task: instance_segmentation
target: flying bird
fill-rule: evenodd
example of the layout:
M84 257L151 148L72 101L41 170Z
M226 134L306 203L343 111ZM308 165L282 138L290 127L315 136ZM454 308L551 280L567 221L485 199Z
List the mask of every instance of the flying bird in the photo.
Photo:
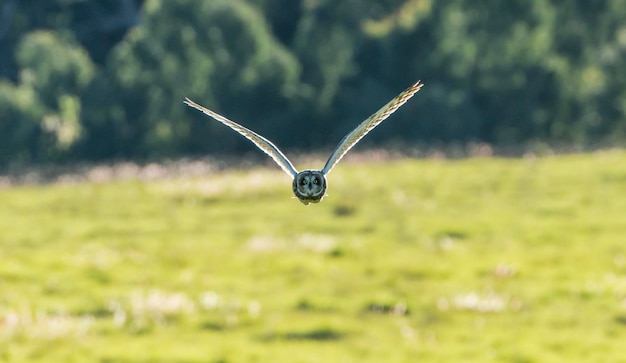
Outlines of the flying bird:
M292 188L295 195L303 204L319 203L326 194L327 185L326 176L350 149L367 134L412 97L417 92L422 88L423 83L417 81L369 117L344 137L331 154L324 167L320 170L305 170L298 172L289 160L271 141L249 129L194 102L187 97L183 103L200 111L234 130L252 142L275 161L292 179Z

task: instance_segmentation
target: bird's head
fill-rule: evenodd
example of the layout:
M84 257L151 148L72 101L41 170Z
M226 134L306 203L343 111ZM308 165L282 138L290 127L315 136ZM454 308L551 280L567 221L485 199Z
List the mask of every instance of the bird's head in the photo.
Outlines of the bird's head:
M326 179L324 175L321 171L313 170L305 170L296 174L293 180L292 188L295 195L303 204L307 205L310 203L319 203L322 199L324 197L327 185Z

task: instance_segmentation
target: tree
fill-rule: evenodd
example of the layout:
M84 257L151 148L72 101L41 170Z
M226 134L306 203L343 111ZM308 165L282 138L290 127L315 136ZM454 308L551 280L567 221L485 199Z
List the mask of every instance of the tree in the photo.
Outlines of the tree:
M5 0L0 7L0 162L146 157L211 152L240 152L249 146L235 137L219 137L231 132L184 107L182 100L187 96L278 141L281 148L311 149L335 142L360 121L419 77L427 84L423 91L366 141L397 140L406 143L424 143L482 141L505 145L537 141L585 144L622 141L626 135L626 27L626 0L563 3L551 0L512 1L478 0L376 0L367 2L355 0L199 0L27 1Z
M176 1L148 0L143 9L142 22L127 35L114 51L107 64L106 73L111 81L101 81L99 85L118 95L106 109L97 106L97 98L91 97L90 132L85 142L86 146L108 127L106 134L119 134L113 139L122 144L121 155L150 155L228 149L228 139L213 138L213 145L205 139L208 130L217 135L228 132L218 125L191 119L196 116L181 103L186 95L235 119L250 120L249 126L261 129L264 123L279 122L298 92L299 63L274 38L259 12L244 2L220 0L213 1L191 0Z
M6 82L0 84L0 109L4 110L0 123L2 130L0 141L5 147L0 160L6 162L12 161L11 154L15 154L18 161L43 161L57 158L70 149L80 136L81 130L81 107L80 96L93 78L95 68L85 51L71 40L62 40L54 32L36 31L25 36L19 45L16 58L20 70L19 81L16 85Z

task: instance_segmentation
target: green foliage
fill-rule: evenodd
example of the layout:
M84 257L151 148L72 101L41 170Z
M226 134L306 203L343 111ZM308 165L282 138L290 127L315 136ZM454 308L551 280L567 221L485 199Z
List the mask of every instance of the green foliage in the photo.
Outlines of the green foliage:
M492 142L513 143L535 138L585 144L603 135L597 128L602 124L623 122L625 114L616 115L614 107L598 107L596 100L600 98L619 104L623 101L617 92L606 92L605 81L612 78L620 84L618 72L609 65L624 62L611 57L626 50L616 40L618 26L615 22L626 17L626 10L615 11L607 1L600 6L586 7L553 5L543 1L510 1L506 3L455 1L439 7L430 21L441 23L435 42L433 61L443 66L458 84L473 88L469 96L473 98L480 122L478 137ZM600 61L600 53L611 54L610 59Z
M138 181L0 188L0 287L0 356L3 362L99 361L104 362L332 362L347 361L374 362L447 361L560 362L621 361L626 334L626 247L623 242L626 231L626 155L616 150L593 154L523 159L407 160L365 165L344 164L331 174L329 195L321 204L307 207L292 199L288 180L280 170L230 171L206 176L145 182Z
M30 162L36 157L41 139L41 132L40 121L43 117L44 111L41 105L37 100L34 90L28 87L19 87L7 82L0 82L0 135L2 135L2 140L0 143L0 164L9 162L22 163Z
M80 47L60 39L52 32L34 32L27 35L18 48L16 56L20 70L20 80L23 85L34 89L44 106L51 108L58 107L59 97L68 94L79 94L90 82L94 73L94 67L88 56Z
M53 32L37 31L27 35L19 45L16 56L20 68L19 83L15 85L3 82L0 100L2 106L0 126L3 130L2 138L5 144L0 152L0 162L19 162L52 159L72 146L80 136L81 128L81 105L79 97L93 78L95 69L87 54L78 45L60 39Z
M272 36L263 19L246 3L238 1L207 1L193 0L175 2L154 0L146 2L142 16L143 22L129 33L114 51L107 68L111 80L107 87L122 93L108 112L113 119L118 112L129 136L124 142L138 147L133 152L141 155L170 154L174 152L207 150L206 131L214 127L190 118L181 102L187 95L217 109L230 110L241 118L253 119L259 115L269 118L277 115L296 94L299 69L296 61ZM223 129L215 126L216 134L224 133ZM99 132L91 132L90 137L99 138ZM210 150L218 150L214 145Z
M355 123L359 122L416 79L423 79L427 88L393 117L393 122L374 133L364 142L397 141L406 145L477 141L505 145L541 142L590 146L622 143L626 134L626 27L626 4L624 0L564 4L548 0L499 2L490 0L468 1L397 0L355 1L226 0L204 1L124 0L108 2L50 0L46 2L6 0L0 12L0 71L6 95L18 92L5 84L33 88L37 112L21 112L17 106L6 106L1 128L13 131L19 123L25 131L48 125L38 133L47 141L29 131L28 146L3 148L2 162L147 157L213 152L243 152L248 146L219 125L207 121L184 107L181 100L188 96L277 141L282 148L300 149L318 148L339 140ZM0 144L12 144L12 134L0 134Z

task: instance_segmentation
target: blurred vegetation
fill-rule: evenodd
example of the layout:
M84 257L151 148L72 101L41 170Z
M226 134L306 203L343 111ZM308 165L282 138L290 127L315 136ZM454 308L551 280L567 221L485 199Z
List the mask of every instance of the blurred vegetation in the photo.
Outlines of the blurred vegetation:
M319 206L304 207L292 197L288 179L278 167L146 181L122 181L0 188L0 362L42 362L290 362L622 362L626 337L626 187L626 153L620 150L579 155L522 159L470 158L459 161L428 159L366 164L345 163L330 176L329 194Z
M268 136L285 149L319 148L337 142L349 129L416 79L422 79L428 87L394 116L393 124L379 129L368 140L386 140L408 145L476 141L500 145L540 142L585 145L623 142L626 130L626 0L561 3L557 1L379 0L374 1L288 0L122 0L110 1L64 0L3 0L0 6L0 166L37 162L157 157L210 152L237 153L250 147L238 137L220 137L231 131L185 108L181 101L186 95Z

